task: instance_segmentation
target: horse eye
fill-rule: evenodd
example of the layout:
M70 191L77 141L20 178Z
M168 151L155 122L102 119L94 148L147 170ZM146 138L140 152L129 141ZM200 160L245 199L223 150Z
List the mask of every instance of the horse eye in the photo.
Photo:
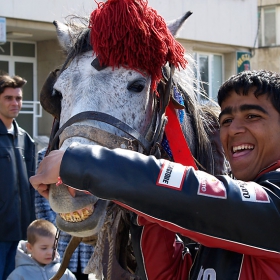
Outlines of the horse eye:
M55 89L53 89L52 96L62 96L61 92Z
M137 80L139 81L135 81L129 84L127 88L127 90L132 91L137 93L142 92L142 91L145 87L145 81L143 80Z

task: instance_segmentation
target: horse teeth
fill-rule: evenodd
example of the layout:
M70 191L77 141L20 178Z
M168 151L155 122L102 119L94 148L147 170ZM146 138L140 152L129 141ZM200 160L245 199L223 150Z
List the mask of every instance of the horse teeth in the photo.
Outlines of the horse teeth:
M73 222L71 223L80 222L87 219L88 217L92 215L94 208L93 206L89 206L91 207L86 207L70 213L61 213L59 214L62 219L68 222Z
M74 211L76 212L73 212L72 217L76 223L77 222L78 222L82 220L78 212Z

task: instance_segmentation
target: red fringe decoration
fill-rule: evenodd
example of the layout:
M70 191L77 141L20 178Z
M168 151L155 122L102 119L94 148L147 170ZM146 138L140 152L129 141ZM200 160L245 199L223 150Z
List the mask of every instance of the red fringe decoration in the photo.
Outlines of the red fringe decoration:
M150 8L145 0L109 0L103 4L103 2L97 3L99 7L91 13L89 27L91 30L91 42L93 50L98 57L101 65L107 65L113 67L124 67L129 68L151 75L152 79L152 89L155 90L157 84L162 77L161 67L169 62L178 67L186 68L187 62L184 55L184 47L178 42L177 42L168 29L164 20L154 9Z

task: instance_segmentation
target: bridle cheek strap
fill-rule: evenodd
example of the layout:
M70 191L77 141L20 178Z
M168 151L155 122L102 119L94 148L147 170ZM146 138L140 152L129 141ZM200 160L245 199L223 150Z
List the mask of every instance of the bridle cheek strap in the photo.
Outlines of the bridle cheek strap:
M169 103L166 109L165 115L166 115L168 119L167 123L165 127L165 133L169 143L170 149L171 149L174 160L174 161L182 164L186 166L191 166L195 168L196 170L198 169L191 152L190 150L187 142L182 131L182 129L173 104L174 103L170 102Z

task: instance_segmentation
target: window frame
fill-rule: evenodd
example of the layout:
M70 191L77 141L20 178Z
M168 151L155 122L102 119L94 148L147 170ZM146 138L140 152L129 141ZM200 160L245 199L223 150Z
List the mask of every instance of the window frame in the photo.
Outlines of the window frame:
M219 86L223 84L224 78L224 55L220 53L214 53L202 52L198 51L193 53L193 56L197 64L197 66L195 70L194 69L197 80L197 88L201 88L205 89L205 84L208 85L209 92L208 93L208 97L205 98L201 96L199 97L200 101L204 101L207 102L208 98L217 101L217 93L219 92L214 93L213 74L215 70L214 65L214 56L220 56L221 58L221 70L220 68L221 78L220 84ZM202 56L208 56L208 78L209 82L202 81L201 78L200 66L200 62L199 57Z
M259 26L258 43L258 47L271 47L280 46L280 28L278 27L280 24L280 5L266 5L268 6L263 6L258 8ZM265 25L264 18L265 10L269 9L273 9L274 7L275 11L275 34L276 38L275 43L270 44L266 44L265 39Z
M27 100L25 95L26 87L23 90L23 99L22 108L17 119L18 123L24 119L26 114L32 116L32 122L31 127L29 132L27 127L21 126L28 131L33 138L38 136L38 118L42 116L42 108L38 100L37 81L37 43L33 41L8 40L7 40L9 44L9 54L0 54L0 61L7 62L8 64L8 74L12 76L16 74L15 72L16 68L16 64L27 63L32 65L32 72L33 78L32 89L32 93ZM14 43L22 43L32 45L34 46L34 57L28 56L14 56Z

